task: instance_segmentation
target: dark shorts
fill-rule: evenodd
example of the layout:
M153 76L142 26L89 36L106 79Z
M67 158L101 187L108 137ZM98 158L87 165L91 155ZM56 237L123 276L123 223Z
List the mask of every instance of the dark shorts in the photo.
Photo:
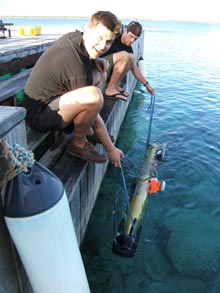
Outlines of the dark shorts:
M25 120L30 127L38 131L44 132L47 131L53 130L57 130L61 131L63 127L63 122L62 117L58 114L60 97L58 97L49 103L45 104L40 101L35 100L29 97L28 95L24 94L23 105L26 109L27 111Z

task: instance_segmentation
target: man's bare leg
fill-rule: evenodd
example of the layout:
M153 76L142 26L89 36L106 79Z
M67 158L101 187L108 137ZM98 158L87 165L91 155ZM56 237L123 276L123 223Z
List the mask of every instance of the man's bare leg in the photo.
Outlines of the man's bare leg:
M105 91L105 94L109 96L112 95L119 93L122 89L119 86L119 85L121 81L130 69L131 67L130 62L130 58L128 53L123 51L122 52L114 53L113 56L113 62L114 64L112 73L107 87Z
M58 113L62 116L64 123L69 124L74 122L74 137L73 141L75 145L79 147L83 147L87 141L86 136L89 132L95 121L99 112L103 105L103 99L101 91L97 87L93 86L90 86L72 91L65 94L60 98L59 107L60 109Z

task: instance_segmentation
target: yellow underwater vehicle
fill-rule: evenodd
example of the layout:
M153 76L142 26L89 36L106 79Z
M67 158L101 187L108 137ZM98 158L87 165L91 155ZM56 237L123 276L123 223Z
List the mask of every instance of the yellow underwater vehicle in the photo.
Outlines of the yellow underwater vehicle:
M161 161L163 160L165 153L165 145L156 143L150 144L150 135L154 109L155 99L155 95L151 95L150 114L150 121L148 131L147 143L146 148L146 154L145 154L141 173L139 177L133 194L130 199L127 193L125 180L122 168L121 169L121 174L125 192L125 198L127 206L127 210L125 216L121 221L117 232L113 241L112 247L112 251L117 254L123 257L133 257L136 251L137 245L139 239L141 228L141 224L143 219L145 206L146 206L148 197L151 194L155 192L162 191L165 189L165 181L158 181L155 170L155 160L157 159Z

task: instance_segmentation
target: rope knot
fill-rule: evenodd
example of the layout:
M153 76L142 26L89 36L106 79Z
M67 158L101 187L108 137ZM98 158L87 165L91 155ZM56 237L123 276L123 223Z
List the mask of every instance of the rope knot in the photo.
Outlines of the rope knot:
M18 144L15 143L11 145L9 144L5 141L1 139L0 140L0 167L1 165L0 172L0 181L1 193L3 197L4 197L6 189L7 183L20 173L23 172L27 173L32 167L33 166L35 161L33 152L26 149Z

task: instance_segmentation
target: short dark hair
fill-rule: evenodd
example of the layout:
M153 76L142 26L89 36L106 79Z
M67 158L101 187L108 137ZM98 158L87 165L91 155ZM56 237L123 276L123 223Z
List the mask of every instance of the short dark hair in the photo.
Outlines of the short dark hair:
M135 35L139 37L141 35L142 31L142 26L139 22L133 21L129 23L126 28L129 33L129 31L131 32Z
M112 13L109 11L99 11L92 15L92 16L89 23L90 26L95 26L100 23L104 25L107 29L116 34L120 33L121 31L121 23L119 19Z

